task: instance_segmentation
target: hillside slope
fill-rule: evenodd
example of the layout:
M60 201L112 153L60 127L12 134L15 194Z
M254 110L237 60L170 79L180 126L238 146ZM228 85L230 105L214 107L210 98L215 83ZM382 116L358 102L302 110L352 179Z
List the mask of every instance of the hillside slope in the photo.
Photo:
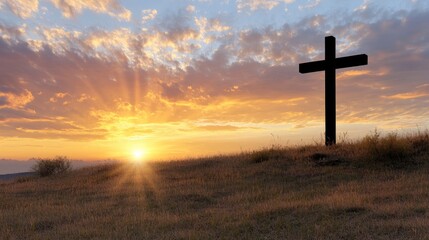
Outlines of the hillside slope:
M386 159L376 159L368 146L360 144L343 144L327 149L321 146L311 146L288 149L274 148L231 156L221 156L190 161L147 163L139 166L123 164L99 166L78 170L62 175L43 178L23 178L11 183L0 183L0 236L5 239L237 239L429 239L429 169L427 149L412 145L413 153L406 156L394 151L404 146L390 147L384 156L380 147L377 152Z

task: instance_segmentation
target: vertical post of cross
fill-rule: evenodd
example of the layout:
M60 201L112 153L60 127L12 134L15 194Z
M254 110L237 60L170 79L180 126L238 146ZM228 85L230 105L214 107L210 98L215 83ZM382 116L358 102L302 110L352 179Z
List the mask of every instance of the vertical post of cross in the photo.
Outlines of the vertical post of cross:
M325 37L325 102L325 145L331 145L336 144L336 71L335 67L336 51L336 42L335 37L331 36Z

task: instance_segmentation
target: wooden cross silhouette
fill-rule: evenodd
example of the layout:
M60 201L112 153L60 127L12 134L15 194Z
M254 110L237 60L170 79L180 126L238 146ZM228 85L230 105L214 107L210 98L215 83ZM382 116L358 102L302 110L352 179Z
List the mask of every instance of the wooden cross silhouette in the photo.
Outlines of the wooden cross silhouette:
M336 58L336 41L334 36L327 36L325 39L325 60L303 63L299 64L299 73L307 73L319 71L325 71L325 145L328 146L336 143L336 69L359 66L368 64L368 56L365 54L355 55L346 57Z

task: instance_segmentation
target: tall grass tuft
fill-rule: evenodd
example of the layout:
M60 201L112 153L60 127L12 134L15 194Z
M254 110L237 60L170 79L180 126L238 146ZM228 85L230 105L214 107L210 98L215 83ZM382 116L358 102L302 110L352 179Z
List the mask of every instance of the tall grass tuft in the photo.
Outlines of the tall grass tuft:
M64 156L58 156L53 159L44 159L40 158L34 159L38 161L36 163L32 168L40 177L44 177L52 175L57 174L63 173L68 171L71 170L71 162Z

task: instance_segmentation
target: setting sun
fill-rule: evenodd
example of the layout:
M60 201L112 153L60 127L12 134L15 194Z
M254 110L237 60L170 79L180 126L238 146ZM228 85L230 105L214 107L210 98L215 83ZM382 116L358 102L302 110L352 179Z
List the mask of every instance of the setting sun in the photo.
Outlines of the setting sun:
M137 163L141 163L144 159L145 153L145 151L141 149L137 149L139 150L134 150L132 154L133 156L133 161Z

